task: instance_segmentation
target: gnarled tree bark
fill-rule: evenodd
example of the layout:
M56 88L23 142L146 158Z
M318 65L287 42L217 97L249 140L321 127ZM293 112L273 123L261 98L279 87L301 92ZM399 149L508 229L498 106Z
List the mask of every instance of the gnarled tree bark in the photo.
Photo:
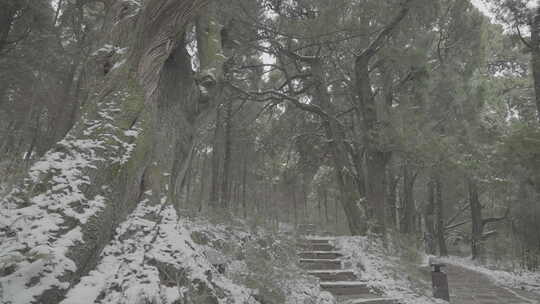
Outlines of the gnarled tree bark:
M144 192L152 189L152 200L155 205L172 203L183 182L193 150L194 134L211 116L221 89L219 68L223 61L218 45L208 49L200 49L201 67L211 67L202 71L212 71L212 81L199 81L191 71L191 58L185 48L184 36L188 23L205 10L208 0L147 0L140 9L135 2L108 0L110 30L102 42L130 49L129 57L118 55L115 65L109 73L91 85L94 89L82 112L81 118L65 138L31 169L29 176L1 202L5 211L0 217L0 250L13 258L0 278L0 284L4 299L15 303L59 303L70 288L95 267L102 250L113 237L116 228L136 207ZM210 30L197 34L200 42L215 43L215 33L219 33L219 24L210 21ZM28 286L24 293L15 291L16 286ZM125 14L125 5L130 6L133 15Z

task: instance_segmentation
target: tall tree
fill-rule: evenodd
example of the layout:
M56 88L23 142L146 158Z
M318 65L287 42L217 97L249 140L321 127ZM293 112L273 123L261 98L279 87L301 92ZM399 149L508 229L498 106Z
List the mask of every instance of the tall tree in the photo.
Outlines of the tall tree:
M107 7L108 27L100 41L131 50L129 55L116 51L114 67L97 81L86 102L81 118L67 136L32 169L30 175L12 193L2 200L2 206L10 206L7 213L2 213L2 252L20 257L13 260L13 271L4 274L1 282L3 290L13 290L19 284L31 286L24 294L12 293L6 294L8 301L54 303L61 301L67 290L96 265L100 252L112 237L117 224L133 211L145 191L152 190L152 202L159 205L174 202L178 186L183 182L193 150L194 132L208 121L221 90L223 55L220 48L220 24L214 21L217 13L207 1L189 0L151 1L138 8L136 3L115 2ZM198 32L200 68L197 79L191 70L191 58L187 51L185 38L188 26L199 13L206 17L208 28ZM38 265L33 262L43 256L48 258ZM19 230L30 219L34 225ZM125 13L126 8L137 14L137 18ZM57 193L50 187L61 187L63 192ZM160 213L156 212L153 218L159 222ZM21 275L29 271L32 267L31 276ZM29 249L38 248L37 254Z

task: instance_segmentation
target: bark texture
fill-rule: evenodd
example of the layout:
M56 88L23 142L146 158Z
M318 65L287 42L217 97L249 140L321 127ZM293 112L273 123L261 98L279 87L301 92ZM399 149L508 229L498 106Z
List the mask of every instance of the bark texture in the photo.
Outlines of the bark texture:
M531 29L531 42L532 68L534 85L535 93L535 99L538 113L538 118L540 121L540 8L538 6L532 14L530 27Z
M378 233L384 233L386 217L385 213L386 207L385 201L386 167L390 159L391 153L381 146L384 136L383 132L386 127L384 123L385 110L378 110L388 107L387 99L383 101L384 104L377 105L372 89L372 85L370 77L370 62L373 58L377 54L399 24L407 15L409 11L409 1L405 1L397 15L391 21L377 36L355 59L355 70L358 110L359 117L363 117L364 128L365 132L364 141L366 148L366 196L368 208L367 217L373 219L372 230ZM386 91L384 97L391 96L391 91Z
M401 222L401 233L410 233L414 232L414 220L415 212L414 197L413 193L416 176L411 170L409 164L405 163L403 167L403 193L402 202L403 214L403 218Z
M364 235L366 231L366 223L362 222L363 218L359 205L360 198L358 194L359 187L355 177L351 170L354 166L351 161L345 135L343 128L335 118L337 112L330 100L321 64L318 60L311 63L315 81L317 82L316 86L316 102L327 115L323 118L323 125L327 138L332 141L330 148L332 158L338 186L340 190L339 198L346 216L348 225L350 230L353 235Z
M437 243L439 248L439 256L448 256L448 251L446 243L445 234L444 209L442 181L439 173L437 173L434 178L435 196L435 217L436 221L435 223Z
M1 202L6 212L0 216L1 251L11 257L3 268L0 284L4 299L16 303L58 303L79 280L96 266L103 249L112 239L119 224L135 210L145 191L151 190L151 205L172 203L183 182L193 148L193 136L198 127L207 122L215 105L213 98L219 90L218 81L199 84L191 70L190 57L185 49L184 34L186 27L208 4L203 0L148 0L143 3L108 0L109 17L103 42L131 50L127 55L117 54L111 71L104 76L89 80L88 85L94 89L82 110L81 118L67 136L32 167L28 177ZM202 41L216 39L204 33L198 38ZM23 293L16 291L21 286L26 286L27 291ZM201 57L215 60L203 52ZM208 66L216 63L201 61Z

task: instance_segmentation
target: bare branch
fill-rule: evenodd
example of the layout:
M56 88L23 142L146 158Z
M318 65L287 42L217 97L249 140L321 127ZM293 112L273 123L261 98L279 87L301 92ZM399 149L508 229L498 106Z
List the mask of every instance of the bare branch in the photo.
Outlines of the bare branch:
M466 224L470 222L472 220L465 220L465 221L452 225L447 226L443 229L447 230L451 230Z
M251 100L260 102L264 102L273 101L279 103L286 101L290 102L292 104L296 107L302 110L310 112L319 116L325 119L332 119L329 115L318 106L313 104L303 103L296 98L287 95L283 93L276 90L256 91L246 91L234 85L229 84L232 88L245 95L245 97Z
M464 203L461 208L456 212L452 218L447 221L446 224L447 226L452 224L461 214L470 208L470 204L468 203Z
M498 232L496 230L493 230L485 232L481 235L481 239L483 240L487 240L490 237L496 235Z
M369 59L375 55L380 49L383 45L385 41L392 33L399 23L405 18L409 11L409 3L413 0L405 0L400 11L396 16L378 35L365 50L364 50L356 57L361 57Z
M525 39L522 35L518 24L515 25L515 26L518 36L524 45L531 50L535 48L530 44L530 42Z
M493 223L501 221L507 219L509 215L510 210L511 209L507 208L504 215L500 217L495 217L487 218L482 220L482 225L484 226L490 223Z

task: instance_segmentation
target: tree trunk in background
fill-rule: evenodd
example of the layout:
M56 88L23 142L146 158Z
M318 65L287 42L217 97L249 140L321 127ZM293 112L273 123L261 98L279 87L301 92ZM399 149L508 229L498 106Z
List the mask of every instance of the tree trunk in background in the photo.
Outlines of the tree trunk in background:
M16 3L19 1L3 1L0 5L0 58L3 52L8 45L8 40L9 34L12 28L12 24L16 16L14 15L21 9Z
M221 145L220 132L222 125L222 107L218 105L216 117L212 150L211 173L211 184L209 198L209 205L213 208L219 206L220 192L220 157Z
M369 63L371 58L374 54L365 51L362 55L356 57L355 66L356 83L359 98L358 102L359 106L357 110L363 118L365 136L364 141L366 148L366 196L368 208L367 213L368 218L374 221L372 229L379 234L385 232L385 222L386 218L385 211L386 207L385 200L385 177L386 167L391 154L380 150L380 145L382 133L382 126L379 121L375 99L372 91L369 70Z
M385 201L386 195L385 191L386 187L386 178L385 173L388 160L388 156L386 153L378 151L367 151L366 166L368 174L366 179L367 183L366 191L367 193L366 197L368 204L368 212L367 216L375 221L372 230L376 233L382 233L385 231L386 223L386 215L385 213L386 205Z
M335 219L336 231L339 227L338 226L339 223L338 218L338 213L339 207L338 209L338 204L337 200L334 200L335 214Z
M478 195L478 191L476 183L472 179L468 179L468 183L469 201L471 213L472 226L471 239L471 252L473 260L478 258L481 254L481 240L483 232L482 215L482 207L480 203Z
M435 213L435 181L432 175L427 185L427 196L428 200L425 209L424 214L425 232L424 241L425 239L426 253L429 254L435 254L437 246L436 247L435 238L436 234L435 229Z
M358 191L359 187L356 184L356 179L353 174L355 166L351 164L344 132L343 128L334 117L337 113L330 100L325 79L325 75L320 62L317 60L311 63L314 79L316 91L315 101L330 117L322 117L325 131L327 139L333 142L329 146L336 175L336 178L339 189L339 198L346 216L349 228L353 235L364 235L366 232L366 225L362 221L362 213L358 205L359 197ZM385 172L380 173L384 176ZM384 185L379 186L384 188Z
M308 204L308 198L307 187L304 176L303 175L300 181L301 185L301 190L303 206L303 214L306 221L309 219Z
M230 179L231 172L230 172L232 157L231 155L232 151L232 101L228 100L230 101L226 101L225 108L225 116L224 120L225 128L224 148L223 169L223 175L221 187L221 199L220 205L224 208L228 208L230 203L230 187L231 183Z
M298 219L298 205L296 193L296 185L294 184L292 184L292 194L294 213L294 222L296 227L299 224Z
M398 217L397 194L397 190L400 179L400 177L395 175L391 169L389 168L387 177L388 181L387 206L387 215L389 220L389 224L394 228L399 229L398 224L399 222L397 218Z
M324 197L325 216L325 223L328 224L329 222L328 205L328 194L326 188L323 193Z
M442 194L443 188L442 190L442 185L441 178L439 173L437 173L434 178L435 198L435 218L436 236L439 249L439 256L448 256L448 252L445 237L445 229L444 208L444 204Z
M203 207L204 195L205 191L207 187L207 178L209 174L207 174L207 168L208 158L206 153L202 152L201 153L202 163L202 167L200 170L200 185L198 201L198 212L202 212Z
M401 223L401 232L406 234L414 232L414 217L415 213L414 194L414 186L416 175L411 172L410 166L407 161L403 166L403 193L402 202L403 217Z
M533 77L537 110L538 119L540 120L540 7L537 7L533 13L532 20L530 28L531 32L531 57Z
M409 12L409 0L403 3L399 12L391 21L361 53L355 57L354 68L357 96L357 112L359 117L363 117L364 131L364 144L366 148L366 174L365 178L367 182L366 192L366 196L368 208L367 212L368 218L371 216L374 222L371 228L374 232L384 234L386 230L385 224L386 218L385 212L386 208L385 199L385 184L386 166L390 159L391 155L391 151L383 151L381 145L385 137L384 130L388 127L387 122L387 109L392 103L392 80L386 66L382 71L385 84L383 87L384 99L378 111L371 85L370 72L370 61L380 50L397 27Z
M185 208L190 204L191 200L191 196L192 180L194 177L193 163L189 168L186 173L185 184L185 197L182 201L182 203L178 208L179 210Z
M246 207L247 201L247 174L248 172L247 167L247 163L248 161L246 155L244 155L242 162L242 199L243 217L247 219L247 205Z
M318 194L317 197L317 220L318 222L322 222L322 205L321 198Z

